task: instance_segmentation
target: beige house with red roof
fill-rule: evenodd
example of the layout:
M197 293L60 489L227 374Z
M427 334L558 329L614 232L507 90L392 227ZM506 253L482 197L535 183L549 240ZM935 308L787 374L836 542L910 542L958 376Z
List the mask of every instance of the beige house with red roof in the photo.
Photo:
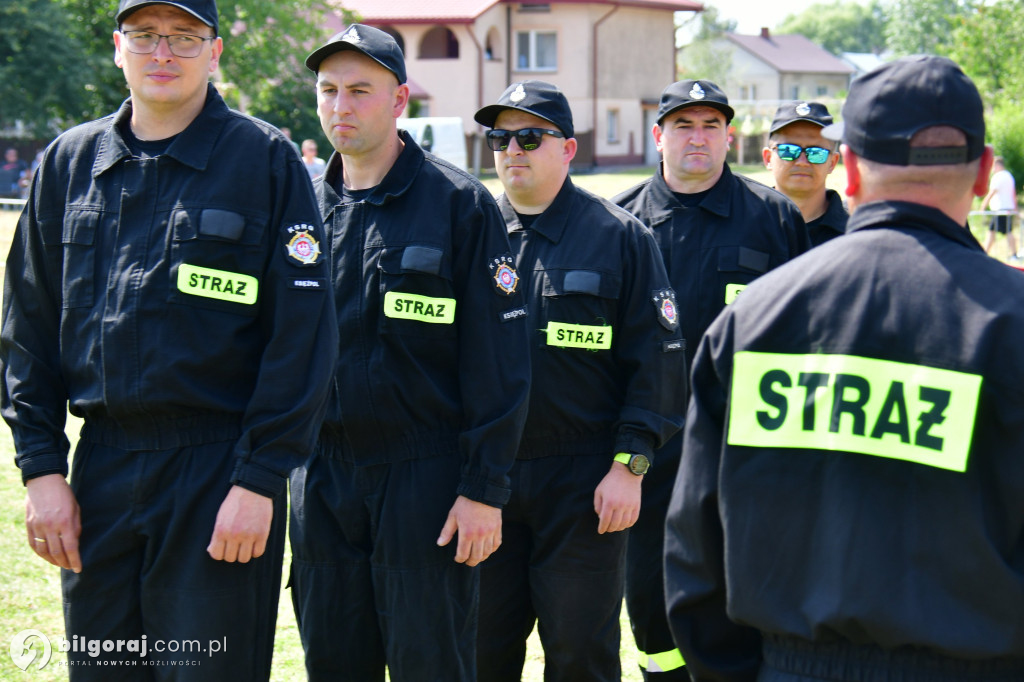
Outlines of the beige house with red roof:
M704 5L694 0L561 0L545 3L498 0L330 0L358 14L363 22L391 33L404 49L409 79L421 105L420 115L462 117L469 147L470 167L492 167L493 159L480 140L483 129L472 118L476 110L495 101L511 82L537 78L556 84L566 95L572 108L579 147L576 166L654 163L659 159L649 140L660 92L675 79L675 11L700 12ZM325 33L332 33L344 28L336 14Z

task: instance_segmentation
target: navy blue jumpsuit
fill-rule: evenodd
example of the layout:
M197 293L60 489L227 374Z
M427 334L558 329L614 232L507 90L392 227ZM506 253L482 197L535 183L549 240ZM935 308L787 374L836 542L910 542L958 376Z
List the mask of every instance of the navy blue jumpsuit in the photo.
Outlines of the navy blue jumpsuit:
M81 509L81 574L63 571L67 635L100 640L148 640L151 652L134 668L97 667L88 653L71 652L71 671L72 679L139 679L143 661L158 680L185 674L190 680L265 679L269 676L283 553L287 476L311 451L325 407L337 337L325 258L319 256L322 228L309 178L287 140L269 125L230 110L210 85L203 110L158 157L133 156L123 132L132 114L130 99L112 116L71 129L47 148L7 261L0 356L3 372L3 415L11 427L23 479L67 472L66 409L85 421L72 466L71 485ZM244 564L215 561L206 552L219 507L233 483L275 499L275 516L265 556ZM158 652L157 640L200 640L199 651ZM211 640L224 640L226 651L207 655ZM200 661L201 665L176 669L160 663ZM113 660L140 658L115 651L100 657Z
M1024 274L987 257L970 233L936 208L896 201L862 204L850 218L844 238L828 242L757 281L710 327L697 355L677 490L667 515L666 584L671 627L695 680L798 682L805 680L944 682L1024 680L1024 456Z
M688 368L702 335L721 310L758 276L811 248L802 217L794 204L778 192L745 177L734 175L726 163L720 178L695 207L685 207L664 181L661 168L649 179L612 199L653 230L679 303L681 326ZM661 554L664 534L664 516L671 494L682 446L681 433L657 453L657 464L645 478L644 505L636 525L631 529L627 553L626 601L645 679L653 673L664 682L687 679L682 660L671 638L665 615Z
M530 347L533 376L529 413L513 476L513 495L503 514L503 545L482 566L478 666L482 682L521 679L527 639L536 619L545 653L545 680L618 681L621 677L619 650L619 616L622 600L626 532L597 533L599 519L594 507L594 490L612 467L615 453L642 454L655 461L654 451L680 430L685 403L682 348L676 302L652 234L637 220L609 202L579 189L567 178L552 204L525 228L504 194L499 200L530 312Z
M530 377L526 344L526 310L522 294L509 285L511 257L503 221L491 194L470 175L421 150L403 130L404 150L378 186L353 196L338 195L343 157L333 154L324 175L315 184L328 237L341 344L335 386L315 455L292 478L292 590L310 680L382 680L386 663L392 680L474 680L479 570L454 562L456 538L445 548L435 542L458 495L499 508L509 500L509 475L525 419Z

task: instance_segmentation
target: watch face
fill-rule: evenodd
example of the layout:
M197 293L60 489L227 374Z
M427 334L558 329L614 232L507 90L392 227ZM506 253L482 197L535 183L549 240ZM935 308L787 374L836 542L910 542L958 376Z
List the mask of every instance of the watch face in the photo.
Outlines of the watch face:
M650 467L649 459L643 455L637 454L632 457L629 463L629 468L632 473L639 476L647 473Z

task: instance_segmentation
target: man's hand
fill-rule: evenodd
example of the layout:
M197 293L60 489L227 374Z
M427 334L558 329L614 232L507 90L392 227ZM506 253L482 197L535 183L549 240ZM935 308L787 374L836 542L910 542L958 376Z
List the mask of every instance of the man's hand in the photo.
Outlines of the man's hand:
M440 546L446 546L458 531L459 535L455 561L470 566L476 566L497 550L501 543L501 510L459 495L450 511L436 543Z
M595 490L594 499L594 508L599 517L598 533L604 533L624 530L635 524L640 510L642 476L633 475L623 463L613 462L610 470Z
M80 573L82 569L79 547L79 538L81 531L80 509L73 492L64 477L59 474L50 474L31 479L26 484L27 497L26 504L26 527L28 541L33 551L51 564Z
M212 559L233 562L247 563L251 559L260 557L264 553L273 518L273 501L267 497L235 485L231 489L219 509L210 543L207 550Z

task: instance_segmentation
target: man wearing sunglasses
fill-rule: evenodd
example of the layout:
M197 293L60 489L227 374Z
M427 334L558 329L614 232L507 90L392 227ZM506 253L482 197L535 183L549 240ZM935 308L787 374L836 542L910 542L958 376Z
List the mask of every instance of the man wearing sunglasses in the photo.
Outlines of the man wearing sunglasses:
M734 115L724 91L708 80L685 80L668 85L661 95L657 124L651 130L663 161L654 176L614 198L614 202L633 213L653 230L679 301L688 368L706 327L752 280L811 248L804 222L796 206L777 191L731 172L726 159L729 142L728 126ZM665 615L661 554L664 534L664 521L682 451L681 433L657 453L657 465L646 478L643 509L630 535L627 556L626 599L644 677L654 682L688 681L683 659L673 642ZM677 375L676 382L688 383L686 370Z
M120 1L113 61L123 72L131 95L114 115L68 130L45 150L7 262L2 339L3 415L11 427L28 496L26 523L29 542L37 555L61 568L67 638L104 644L100 652L76 648L68 653L71 680L166 678L219 681L269 679L285 537L287 476L312 448L324 409L338 338L324 258L320 257L321 223L309 178L286 138L270 125L229 109L209 80L223 52L214 0ZM66 409L85 420L67 483Z
M835 169L839 156L837 143L823 137L820 131L834 120L825 105L817 102L794 101L779 105L769 131L769 144L762 151L765 166L773 173L776 188L797 205L806 223L812 245L816 246L844 233L848 215L839 192L826 188L826 177Z
M533 332L529 342L533 374L529 414L512 476L513 496L503 512L503 546L483 565L477 662L480 681L513 682L521 679L527 638L537 620L545 657L545 679L608 682L621 679L619 618L623 588L624 531L635 523L640 507L642 481L657 448L678 432L684 407L683 356L675 297L652 235L636 219L609 202L573 186L568 169L577 149L571 111L563 92L549 83L531 80L511 84L495 104L478 110L475 120L491 129L486 134L505 193L497 200L507 226L522 290L527 298Z

